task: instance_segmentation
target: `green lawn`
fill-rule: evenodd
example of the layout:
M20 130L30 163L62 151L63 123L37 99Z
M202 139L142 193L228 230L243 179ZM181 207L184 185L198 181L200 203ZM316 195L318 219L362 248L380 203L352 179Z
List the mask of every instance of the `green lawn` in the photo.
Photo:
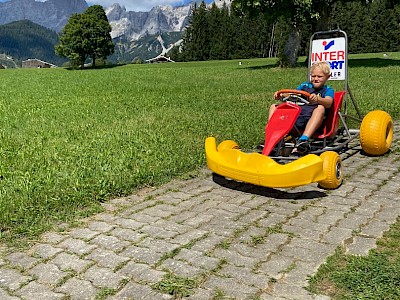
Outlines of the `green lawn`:
M0 241L7 242L23 239L32 239L55 224L72 220L101 210L99 203L112 197L129 194L143 186L160 184L178 176L197 170L205 164L203 144L206 137L212 135L219 139L234 139L244 148L252 148L262 139L268 108L272 100L273 91L283 88L292 88L306 78L307 69L303 67L288 70L274 68L275 59L256 59L237 61L223 61L145 65L131 65L93 70L71 71L64 69L9 69L0 71L0 179ZM387 59L383 59L383 54L353 55L350 60L350 86L363 112L379 108L387 111L396 119L400 114L400 105L398 80L400 73L400 53L390 53ZM336 89L343 89L344 83L331 82Z

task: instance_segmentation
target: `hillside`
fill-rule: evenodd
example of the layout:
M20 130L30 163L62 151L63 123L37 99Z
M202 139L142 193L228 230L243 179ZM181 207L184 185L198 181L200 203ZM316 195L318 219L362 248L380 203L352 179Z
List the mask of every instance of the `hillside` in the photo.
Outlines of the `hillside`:
M34 23L28 20L24 20L22 21L17 21L0 26L0 52L12 57L17 64L17 65L21 65L21 61L30 58L37 58L57 65L61 65L67 61L63 58L56 55L53 48L58 41L58 36L56 32Z

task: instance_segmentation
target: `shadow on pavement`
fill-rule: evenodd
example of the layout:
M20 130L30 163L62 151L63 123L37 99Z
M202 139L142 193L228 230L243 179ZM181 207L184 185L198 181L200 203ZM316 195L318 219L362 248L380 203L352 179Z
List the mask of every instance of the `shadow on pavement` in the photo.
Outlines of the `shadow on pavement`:
M323 191L319 190L299 191L295 192L280 190L272 188L258 186L233 180L228 179L220 175L213 173L213 181L217 184L223 187L234 190L252 194L276 199L287 200L306 200L317 199L322 197L326 197L328 195Z

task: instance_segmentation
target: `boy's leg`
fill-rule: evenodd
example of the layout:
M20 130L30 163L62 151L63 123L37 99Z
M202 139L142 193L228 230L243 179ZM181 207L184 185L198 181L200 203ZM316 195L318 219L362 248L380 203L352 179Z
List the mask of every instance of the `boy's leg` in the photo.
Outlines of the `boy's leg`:
M270 107L269 111L269 115L268 120L272 119L271 118L271 117L275 111L277 106L276 104L272 104Z
M322 124L324 117L325 113L325 109L323 105L318 105L313 111L311 116L307 123L307 124L303 133L303 135L304 135L310 138Z
M313 111L311 116L307 123L304 131L302 136L299 138L293 151L299 153L304 154L310 151L310 143L308 139L309 139L322 124L324 117L325 113L325 109L322 105L318 105Z

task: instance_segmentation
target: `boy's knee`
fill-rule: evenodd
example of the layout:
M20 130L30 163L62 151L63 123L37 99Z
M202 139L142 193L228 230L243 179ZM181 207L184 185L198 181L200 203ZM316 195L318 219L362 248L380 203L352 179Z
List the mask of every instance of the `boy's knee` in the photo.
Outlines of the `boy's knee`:
M325 107L321 105L319 105L314 109L313 113L324 116L325 114Z

